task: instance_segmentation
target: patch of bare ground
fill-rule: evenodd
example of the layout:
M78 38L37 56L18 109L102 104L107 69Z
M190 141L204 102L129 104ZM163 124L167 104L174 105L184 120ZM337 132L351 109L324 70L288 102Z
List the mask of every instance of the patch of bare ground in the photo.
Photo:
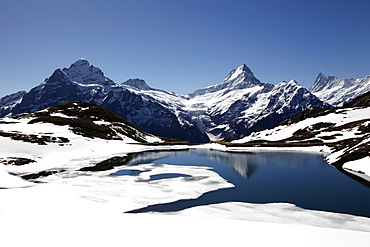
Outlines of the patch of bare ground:
M66 143L69 143L69 139L64 137L58 137L46 135L26 134L25 134L18 132L5 132L0 130L0 136L4 137L8 137L14 140L23 141L25 142L36 143L40 145L47 145L47 143L58 143L62 145Z
M0 163L1 163L5 165L13 165L20 166L25 165L27 164L36 162L37 161L28 158L16 157L9 157L7 158L0 158Z

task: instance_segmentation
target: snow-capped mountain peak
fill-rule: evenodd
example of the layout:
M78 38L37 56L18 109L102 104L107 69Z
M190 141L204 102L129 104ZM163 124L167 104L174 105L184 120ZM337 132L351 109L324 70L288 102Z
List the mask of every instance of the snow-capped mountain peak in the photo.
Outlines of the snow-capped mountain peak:
M58 69L43 83L30 91L14 98L14 102L9 102L8 98L1 100L8 103L0 105L0 112L1 116L38 111L59 103L81 101L94 103L102 106L119 115L149 133L170 138L176 138L193 142L207 142L210 138L216 140L227 137L240 137L256 129L267 128L284 120L307 108L318 107L327 107L324 103L293 80L289 82L283 82L276 85L260 82L246 65L242 64L237 68L232 70L221 83L196 91L192 94L184 96L151 88L142 79L131 79L121 84L117 84L105 76L99 68L93 66L85 59L79 59L68 68Z
M216 85L207 87L203 89L197 90L193 93L188 95L191 97L195 97L196 96L214 92L224 90L225 92L235 90L250 88L257 86L263 86L266 84L261 82L255 77L253 73L245 64L241 64L237 69L233 69L225 78L222 82Z
M109 85L113 85L114 83L113 81L108 78L104 76L104 74L101 69L90 64L86 59L82 58L73 63L69 68L65 68L61 70L66 73L73 81L83 84L98 84L106 86Z
M370 91L370 75L363 78L353 79L344 79L334 76L330 76L326 77L323 73L319 73L312 87L310 88L310 92L315 95L323 101L325 101L334 106L341 106L345 103L349 102L358 96Z
M237 80L238 81L252 81L250 82L258 81L258 82L260 81L256 78L255 77L253 73L245 64L241 64L237 69L233 69L225 78L223 81L224 82L233 81Z
M71 67L90 67L91 65L88 61L88 60L84 58L81 58L79 59L70 66Z
M297 81L293 80L290 80L288 83L288 84L293 85L298 85Z
M136 89L143 90L151 90L153 89L149 87L144 80L136 78L134 79L130 79L122 83L122 85L124 85L132 87Z

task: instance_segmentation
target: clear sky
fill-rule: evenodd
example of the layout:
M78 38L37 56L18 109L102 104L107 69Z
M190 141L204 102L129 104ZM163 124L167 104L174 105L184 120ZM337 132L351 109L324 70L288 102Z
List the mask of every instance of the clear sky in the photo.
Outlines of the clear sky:
M61 1L45 0L0 0L0 97L21 90L29 90L51 75L56 68L68 67L79 58L85 58L92 64L102 69L106 75L117 83L123 82L130 78L142 78L152 87L183 94L221 82L233 68L245 63L262 82L277 83L294 79L300 84L309 88L319 72L344 78L359 78L370 74L370 1L366 0L306 0L121 0L65 0Z

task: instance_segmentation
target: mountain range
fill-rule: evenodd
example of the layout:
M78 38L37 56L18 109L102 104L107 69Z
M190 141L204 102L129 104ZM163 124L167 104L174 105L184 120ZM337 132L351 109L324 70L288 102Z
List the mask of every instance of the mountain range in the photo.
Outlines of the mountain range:
M104 75L102 70L92 65L85 59L79 59L68 68L56 69L51 76L28 92L22 91L0 98L0 117L38 111L57 104L82 101L96 104L104 107L125 119L146 132L159 136L184 140L194 143L206 142L210 140L218 140L226 138L239 138L255 130L269 127L278 124L304 110L316 107L327 108L340 105L349 101L356 96L369 90L369 76L362 79L340 79L336 77L326 77L320 73L310 91L299 85L296 81L282 82L276 85L259 81L244 63L237 68L232 70L221 83L198 90L186 96L149 87L143 79L130 79L122 83L116 83Z
M353 79L354 78L348 79L339 78L335 76L330 76L326 77L324 74L320 73L319 74L313 85L310 89L311 94L312 93L322 100L336 107L339 106L343 106L343 104L348 103L355 99L357 97L369 91L370 91L370 75L363 78Z

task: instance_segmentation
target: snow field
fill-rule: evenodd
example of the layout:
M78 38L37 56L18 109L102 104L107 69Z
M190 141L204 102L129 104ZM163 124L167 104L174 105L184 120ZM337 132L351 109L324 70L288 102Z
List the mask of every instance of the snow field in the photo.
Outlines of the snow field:
M153 246L190 246L219 246L248 244L260 246L367 246L370 239L369 219L361 217L303 210L289 204L268 204L264 205L237 203L230 203L194 208L170 215L144 214L128 214L123 212L154 204L189 198L195 198L206 192L233 186L208 167L176 166L165 164L159 165L148 163L137 165L133 168L144 172L137 176L109 176L120 169L133 169L129 165L117 167L109 171L93 172L80 172L79 168L93 165L112 156L123 156L129 153L156 149L161 150L187 147L181 146L151 147L125 143L126 142L84 138L71 133L67 127L44 124L27 125L22 120L17 124L2 124L3 131L21 130L29 134L51 133L55 136L67 137L71 142L62 146L56 143L41 145L12 140L0 136L0 157L28 157L37 162L21 166L0 166L0 186L12 189L0 189L0 220L0 246L24 246L32 244L39 246L120 246L124 245ZM26 174L51 169L66 169L67 171L38 179L41 183L30 183L8 173ZM148 181L152 174L177 173L191 175L191 179L183 177ZM227 150L223 145L207 144L199 147ZM241 151L239 147L229 151Z
M79 246L120 246L125 245L148 246L187 246L191 245L200 246L218 246L247 244L261 246L363 246L367 246L370 236L369 232L338 229L326 228L296 224L297 222L304 223L308 219L318 224L331 221L338 225L346 216L333 214L327 219L320 217L320 213L300 210L289 204L276 204L258 205L239 203L230 203L203 207L186 210L177 215L123 214L118 208L107 203L89 200L80 196L80 191L85 189L63 184L48 183L38 185L33 187L7 190L0 190L2 201L0 213L0 231L2 235L0 242L2 246L24 246L33 243L39 246L64 246L68 245ZM369 219L358 217L350 217L345 223L343 228L351 228L350 224L352 220L357 228L368 226ZM289 210L281 215L285 210Z

